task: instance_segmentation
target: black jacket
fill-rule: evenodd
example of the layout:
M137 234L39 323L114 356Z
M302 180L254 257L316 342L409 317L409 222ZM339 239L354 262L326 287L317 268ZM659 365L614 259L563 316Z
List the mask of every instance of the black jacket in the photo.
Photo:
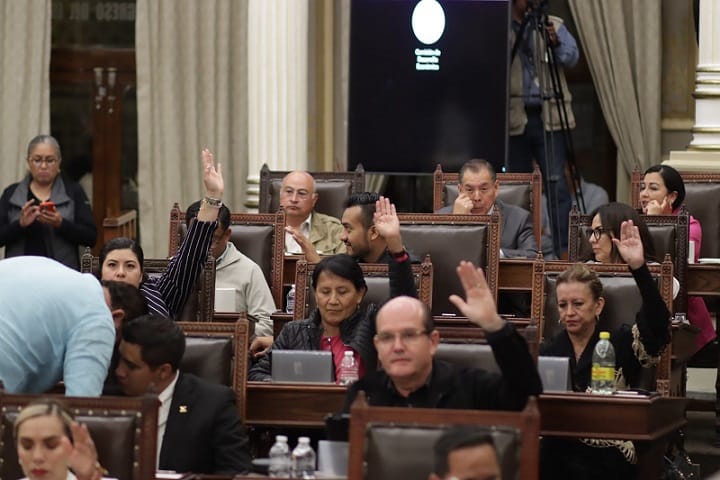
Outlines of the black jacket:
M340 324L340 337L344 344L349 346L359 353L367 372L373 372L377 367L377 353L374 346L373 339L375 332L375 319L378 309L377 305L369 304L364 311L359 310ZM284 326L281 332L274 341L272 349L297 350L319 350L322 336L322 326L320 314L317 308L310 314L308 319L290 322ZM390 287L390 298L404 295L417 297L410 261L397 262L388 256ZM249 370L247 378L251 381L269 381L271 377L271 351L258 360Z
M223 385L209 383L193 375L180 373L175 387L159 457L159 469L208 474L236 474L249 472L251 468L251 460L249 445L235 401L235 396L231 389Z
M458 367L446 362L434 360L430 378L426 384L406 397L399 394L387 374L381 370L368 374L350 387L347 394L344 412L349 412L350 406L358 391L364 391L369 405L378 406L430 408L519 410L524 408L529 396L542 393L542 385L533 359L529 352L526 341L508 323L504 328L497 332L489 333L487 339L492 348L498 365L502 374L491 373L477 368Z
M636 315L636 321L642 342L648 354L654 356L659 356L670 341L669 328L670 314L646 265L631 271L641 294L642 304L640 311ZM570 358L574 391L585 391L591 382L592 356L596 344L599 339L600 328L596 326L595 331L582 353L580 359L576 361L573 347L567 332L563 330L541 345L540 354L547 356L560 356ZM616 369L622 369L628 387L638 387L642 372L642 367L632 348L633 338L631 325L623 325L611 332L610 340L614 347L616 359Z

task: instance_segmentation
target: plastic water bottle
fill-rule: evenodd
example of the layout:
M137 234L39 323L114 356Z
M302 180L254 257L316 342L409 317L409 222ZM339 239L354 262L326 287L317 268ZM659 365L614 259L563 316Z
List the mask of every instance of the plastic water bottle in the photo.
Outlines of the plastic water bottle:
M316 457L315 451L311 448L309 437L299 437L298 444L292 452L292 469L291 471L293 478L311 479L315 479Z
M270 460L268 472L270 477L281 478L289 478L290 476L291 460L287 437L283 435L277 435L275 444L271 448L269 452L269 460Z
M291 288L287 295L286 300L286 313L294 313L295 301L295 284L292 284Z
M349 385L358 380L359 373L358 372L358 366L354 358L354 352L350 350L346 350L341 362L339 376L337 383L341 385Z
M612 394L615 389L615 354L613 346L610 342L610 332L603 331L599 334L600 339L597 343L593 352L592 361L591 386L593 394Z

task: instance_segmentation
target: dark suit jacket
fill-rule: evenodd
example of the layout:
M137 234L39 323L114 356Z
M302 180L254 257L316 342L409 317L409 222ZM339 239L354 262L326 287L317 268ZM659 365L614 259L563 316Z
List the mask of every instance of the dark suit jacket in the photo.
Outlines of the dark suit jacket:
M501 234L500 247L503 253L506 258L513 258L522 257L534 259L537 255L537 244L535 239L533 230L532 219L528 211L518 206L507 204L497 199L495 204L499 211L501 218ZM452 214L453 205L449 205L438 210L436 213L448 214ZM550 248L553 246L550 241Z
M248 472L251 467L248 439L244 431L232 390L226 386L207 382L193 375L180 373L175 389L163 439L159 460L159 469L208 474L235 474Z

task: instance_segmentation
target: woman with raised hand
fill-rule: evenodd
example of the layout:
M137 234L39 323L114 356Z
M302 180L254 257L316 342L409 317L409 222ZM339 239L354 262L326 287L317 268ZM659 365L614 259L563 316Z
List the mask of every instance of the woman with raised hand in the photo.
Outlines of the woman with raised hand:
M610 244L622 262L627 263L640 292L642 303L633 325L623 325L611 332L610 340L615 349L616 388L621 389L638 384L643 369L656 365L665 347L670 341L669 328L670 314L649 271L640 231L631 219L621 223L618 235L597 225L593 231L601 239L595 241L596 256L604 258L610 255ZM587 264L576 264L558 276L556 287L557 306L561 322L565 328L540 346L540 355L570 357L573 390L583 392L591 386L592 354L601 332L597 322L605 304L601 283L597 275ZM581 478L585 479L634 478L635 449L631 441L585 439L575 440L549 437L542 440L541 478Z
M95 446L86 426L78 424L67 409L57 401L52 399L39 399L30 403L21 410L14 423L14 435L16 442L18 460L25 476L25 480L98 480L102 478L103 470L98 461Z
M144 274L143 267L144 255L141 247L133 240L124 237L116 238L105 244L100 254L100 279L126 282L140 289L147 301L150 313L174 319L180 311L193 287L206 260L217 224L216 220L222 201L224 186L221 163L215 166L212 153L206 149L202 153L202 169L206 195L202 201L196 220L192 222L178 252L171 260L166 269L159 277L149 278Z

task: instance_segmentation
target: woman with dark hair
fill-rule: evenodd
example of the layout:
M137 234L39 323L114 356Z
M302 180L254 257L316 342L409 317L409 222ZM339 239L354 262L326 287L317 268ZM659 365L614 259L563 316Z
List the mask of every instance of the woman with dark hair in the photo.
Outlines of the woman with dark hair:
M341 254L325 258L317 264L313 272L312 281L317 306L308 319L290 322L282 330L272 345L271 349L301 350L324 350L332 352L336 378L339 377L340 364L346 350L352 351L359 368L359 377L377 368L377 354L373 341L375 333L375 317L379 307L372 303L364 309L359 308L367 290L362 270L356 260L349 255ZM417 297L409 259L406 254L404 259L399 260L393 257L389 259L390 298L404 295ZM399 222L389 204L378 202L374 216L374 227L384 237L399 235ZM269 354L265 354L251 368L247 377L252 381L271 381ZM401 261L406 268L397 268Z
M597 208L591 215L592 219L591 230L589 236L589 241L592 248L592 257L585 259L603 263L623 263L623 259L619 253L613 239L620 239L621 224L626 221L631 220L639 232L639 238L642 243L645 259L650 262L656 261L653 243L647 226L638 213L628 205L616 202L612 202Z
M610 232L599 230L600 236L608 237L619 260L628 264L640 292L642 303L633 325L623 325L611 333L610 340L615 350L615 382L618 389L637 386L643 369L657 365L660 355L670 340L669 329L670 314L647 267L647 257L639 228L630 220L622 222L620 227ZM540 355L570 358L573 390L583 392L591 386L592 355L600 333L597 320L605 305L602 284L594 271L584 264L576 264L558 277L556 286L557 306L561 322L566 327L551 338L544 341L540 348ZM632 442L619 440L544 438L542 445L541 478L581 478L585 479L634 478L635 449ZM608 254L603 247L600 258Z
M79 246L95 246L97 232L88 198L80 185L61 175L62 156L57 140L49 135L38 135L29 142L27 153L28 174L24 179L7 187L0 198L0 246L6 246L5 257L32 255L52 258L74 269L79 270Z
M159 277L149 278L144 274L143 267L144 255L141 247L133 240L123 237L114 239L105 244L100 254L99 276L101 280L114 280L128 283L140 289L147 301L150 313L169 318L174 318L183 306L207 258L217 224L216 220L220 206L224 189L221 164L215 166L212 153L207 149L202 151L203 177L206 193L197 216L197 220L190 225L188 232L176 255L172 258L164 272Z
M677 215L684 201L686 193L682 176L672 167L665 165L655 165L650 167L645 171L639 197L641 209L645 215ZM715 329L703 298L689 295L687 309L687 319L693 325L701 331L696 339L696 344L699 350L715 338ZM698 261L701 249L702 235L702 226L694 217L689 216L689 241L694 244L694 262Z

